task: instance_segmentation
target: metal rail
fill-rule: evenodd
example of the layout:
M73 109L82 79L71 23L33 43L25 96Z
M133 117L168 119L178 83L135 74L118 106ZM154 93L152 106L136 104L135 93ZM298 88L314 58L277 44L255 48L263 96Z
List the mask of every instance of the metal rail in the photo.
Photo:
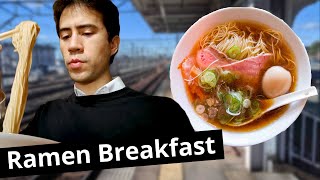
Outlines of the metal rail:
M288 161L291 165L296 160L298 160L307 164L319 170L320 170L320 156L318 153L320 152L320 148L319 144L320 140L318 135L320 134L319 129L320 131L320 117L317 116L304 110L297 121L301 121L301 126L298 126L295 122L289 129L289 140L288 157ZM297 139L294 139L294 134L299 134L301 138L298 141L301 143L296 143ZM311 144L307 144L304 138L307 138L311 138ZM310 133L314 135L310 137L307 136L307 132L312 132ZM306 147L311 147L310 151L306 152ZM308 158L305 154L309 154ZM307 121L309 124L309 126L307 126Z

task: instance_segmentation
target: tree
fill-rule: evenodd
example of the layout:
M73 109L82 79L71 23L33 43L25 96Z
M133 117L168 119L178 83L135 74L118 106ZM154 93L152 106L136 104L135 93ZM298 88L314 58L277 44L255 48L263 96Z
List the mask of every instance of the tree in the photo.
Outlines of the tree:
M307 48L308 54L312 56L316 56L319 52L320 54L320 41L318 41L320 40L316 41L313 43L308 47Z

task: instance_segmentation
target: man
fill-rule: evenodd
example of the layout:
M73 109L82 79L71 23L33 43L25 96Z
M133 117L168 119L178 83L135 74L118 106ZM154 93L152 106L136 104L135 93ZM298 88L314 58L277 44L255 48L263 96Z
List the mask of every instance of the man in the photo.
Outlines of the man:
M64 58L65 64L70 76L74 82L74 93L66 99L60 99L49 102L41 106L36 113L34 118L22 133L54 140L61 142L83 143L88 142L101 142L111 140L121 140L168 135L177 135L190 133L194 131L185 113L176 102L168 98L149 96L135 91L125 86L120 77L112 78L109 69L118 50L120 41L119 34L120 29L119 22L119 13L117 8L110 0L57 0L53 6L55 23L60 42L60 48Z

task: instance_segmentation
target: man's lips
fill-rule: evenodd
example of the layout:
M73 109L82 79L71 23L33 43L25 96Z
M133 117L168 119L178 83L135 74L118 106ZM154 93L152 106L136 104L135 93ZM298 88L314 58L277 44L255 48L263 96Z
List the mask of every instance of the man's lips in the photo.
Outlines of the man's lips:
M85 62L78 59L72 59L68 64L68 66L72 69L77 69L81 67L81 65Z
M76 63L82 63L84 62L79 59L73 59L67 64Z

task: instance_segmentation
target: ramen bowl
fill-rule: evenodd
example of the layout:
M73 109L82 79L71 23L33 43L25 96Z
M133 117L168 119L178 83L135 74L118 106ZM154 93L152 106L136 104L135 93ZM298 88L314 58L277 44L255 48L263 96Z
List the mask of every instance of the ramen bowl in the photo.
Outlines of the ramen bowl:
M202 119L195 111L190 101L189 101L183 78L181 74L181 70L178 68L184 58L188 56L199 39L212 28L218 25L232 21L245 21L256 22L277 31L281 32L284 39L291 50L295 59L296 67L296 78L295 91L304 89L311 86L311 72L309 59L305 47L299 38L285 22L267 11L250 7L232 7L230 8L226 8L215 11L201 18L188 29L179 42L174 52L171 63L170 72L170 85L172 94L175 101L177 101L187 114L192 125L195 131L217 130L218 128ZM287 129L297 118L301 112L307 100L305 99L288 104L287 110L283 114L267 125L257 129L243 132L239 132L223 130L223 141L225 145L236 146L245 146L257 144L269 140Z

